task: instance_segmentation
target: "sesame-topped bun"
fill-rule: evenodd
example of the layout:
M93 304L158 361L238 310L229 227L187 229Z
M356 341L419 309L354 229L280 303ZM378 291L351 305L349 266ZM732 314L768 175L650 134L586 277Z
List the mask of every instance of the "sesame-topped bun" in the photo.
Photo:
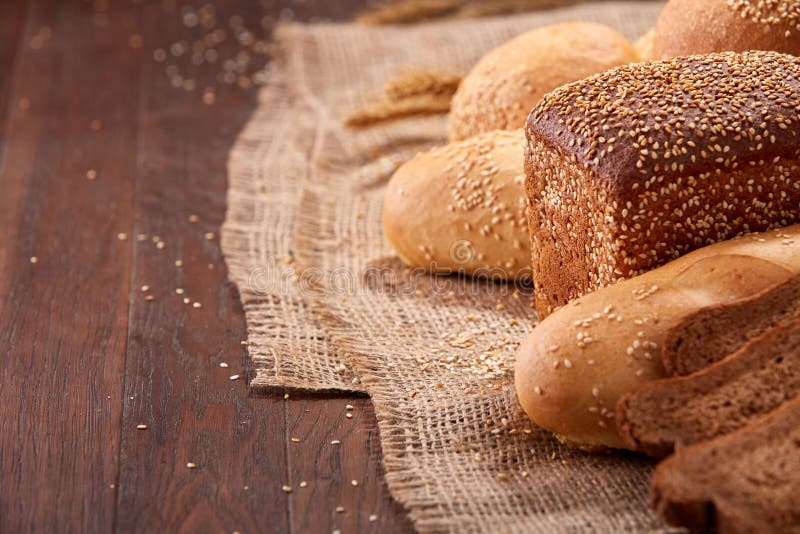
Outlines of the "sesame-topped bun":
M750 231L759 231L792 224L800 220L800 130L800 58L769 52L711 54L629 65L556 89L531 114L527 126L526 191L532 207L528 210L532 244L533 274L538 309L541 318L576 297L649 270L694 249Z
M521 130L488 132L464 141L435 148L419 155L399 168L392 177L385 193L382 216L385 235L402 260L410 266L434 272L460 273L498 279L530 278L530 243L525 215L524 173L523 164L524 135Z
M648 273L613 285L584 296L561 308L536 326L519 348L515 365L515 387L519 401L527 414L536 424L557 434L562 441L586 449L629 447L616 429L615 408L620 398L645 383L666 376L661 358L668 357L666 341L671 330L700 311L751 297L800 275L800 224L760 234L749 234L697 250ZM713 345L716 339L710 338L706 342Z
M776 51L800 56L800 3L796 0L670 0L659 15L653 45L656 58L729 51L739 52L751 50Z
M450 141L461 140L483 132L501 129L522 129L530 111L546 93L563 84L637 60L638 56L632 45L621 34L600 24L575 22L548 26L527 32L486 54L462 81L452 101L448 135Z

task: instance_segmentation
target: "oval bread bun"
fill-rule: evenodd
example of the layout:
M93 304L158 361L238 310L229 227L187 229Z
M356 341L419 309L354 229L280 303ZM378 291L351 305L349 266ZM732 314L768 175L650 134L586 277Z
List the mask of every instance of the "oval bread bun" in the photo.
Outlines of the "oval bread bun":
M480 133L493 130L522 128L530 111L546 93L560 86L638 59L635 49L622 35L607 27L597 24L576 22L543 27L523 34L485 55L462 81L452 100L448 136L450 141L461 140Z
M800 56L800 3L796 0L775 0L767 3L762 0L670 0L659 15L653 44L656 57L663 60L670 57L730 51L739 52L750 50L776 51Z
M536 326L519 349L515 366L515 389L523 409L536 424L555 433L561 440L573 446L586 449L628 448L617 430L614 416L617 400L642 384L665 376L661 352L668 332L686 317L700 309L748 297L800 274L800 225L795 225L766 233L748 235L699 249L648 273L620 282L584 296L559 309Z
M472 275L482 275L496 279L517 279L530 277L530 254L529 237L525 215L526 199L524 192L523 148L524 136L521 130L489 132L462 142L448 144L420 154L400 167L389 182L384 198L382 218L385 235L402 260L410 266L422 268L430 272L459 272Z
M651 61L656 59L653 47L655 32L655 28L653 28L643 35L634 43L634 47L636 50L640 61Z

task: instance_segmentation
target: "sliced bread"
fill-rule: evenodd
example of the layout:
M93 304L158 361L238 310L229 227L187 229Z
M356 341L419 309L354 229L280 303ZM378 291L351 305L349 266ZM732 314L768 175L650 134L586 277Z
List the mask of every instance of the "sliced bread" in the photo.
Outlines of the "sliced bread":
M651 482L650 503L657 514L670 524L696 530L715 530L721 534L742 532L775 533L800 532L800 411L800 397L786 402L778 409L733 433L705 442L681 449L656 467Z
M790 319L800 318L800 276L795 276L790 279L753 296L726 304L703 308L689 316L668 332L663 346L662 357L665 369L668 375L688 375L706 367L734 352L749 340L759 335L769 328L785 322Z
M796 320L769 330L723 360L697 373L684 377L668 378L649 382L636 391L622 397L616 407L617 429L630 447L655 457L667 456L676 448L703 441L732 432L778 407L787 400L800 394L800 321Z

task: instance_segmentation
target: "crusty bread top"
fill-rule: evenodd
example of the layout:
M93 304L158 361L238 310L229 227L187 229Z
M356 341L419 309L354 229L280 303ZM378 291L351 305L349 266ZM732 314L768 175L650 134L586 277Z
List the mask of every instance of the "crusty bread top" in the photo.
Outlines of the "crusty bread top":
M798 130L797 115L800 108L800 58L772 52L746 52L713 54L626 65L562 87L548 94L532 112L527 122L527 135L558 149L571 156L606 182L605 187L622 191L631 189L650 190L664 177L697 175L717 168L734 169L749 163L781 157L796 158L798 150Z
M530 111L546 93L560 86L638 59L636 51L628 40L616 31L600 24L585 22L569 22L537 28L520 35L486 54L462 81L452 100L448 133L449 141L461 140L483 132L499 129L522 129Z
M780 25L787 25L790 29L784 30L791 33L791 29L800 30L800 3L794 0L726 0L727 5L738 13L742 17L763 25L771 26Z
M769 50L796 55L800 54L800 4L795 0L670 0L659 15L653 44L655 59L686 55L728 51L739 52L750 50Z
M620 247L625 248L627 228L635 228L628 240L644 243L649 239L661 239L665 229L650 222L669 218L680 228L684 242L706 243L738 233L744 228L762 229L776 226L775 213L759 207L773 202L772 191L795 191L800 153L798 111L800 107L800 58L771 52L709 54L627 65L562 87L548 94L529 116L526 130L529 155L552 150L566 166L576 164L585 168L588 180L596 183L608 200L608 209L620 226ZM764 169L763 183L743 182L732 191L716 173L736 173ZM579 186L571 182L559 183L559 169L534 169L537 179L564 189L566 196L580 196L581 192L568 189ZM660 213L668 205L670 214Z

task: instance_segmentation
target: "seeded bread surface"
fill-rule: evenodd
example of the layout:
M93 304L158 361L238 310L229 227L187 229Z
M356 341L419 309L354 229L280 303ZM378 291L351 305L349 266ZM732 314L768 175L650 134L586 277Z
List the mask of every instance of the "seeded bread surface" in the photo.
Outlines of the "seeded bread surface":
M740 52L750 50L768 50L796 55L800 55L800 3L795 0L670 0L659 15L653 45L656 59L687 55L729 51Z
M628 65L562 87L548 94L529 116L526 131L526 188L537 309L540 319L578 296L647 271L692 250L748 232L761 231L796 223L800 216L800 125L797 116L800 105L800 58L771 52L710 54Z

